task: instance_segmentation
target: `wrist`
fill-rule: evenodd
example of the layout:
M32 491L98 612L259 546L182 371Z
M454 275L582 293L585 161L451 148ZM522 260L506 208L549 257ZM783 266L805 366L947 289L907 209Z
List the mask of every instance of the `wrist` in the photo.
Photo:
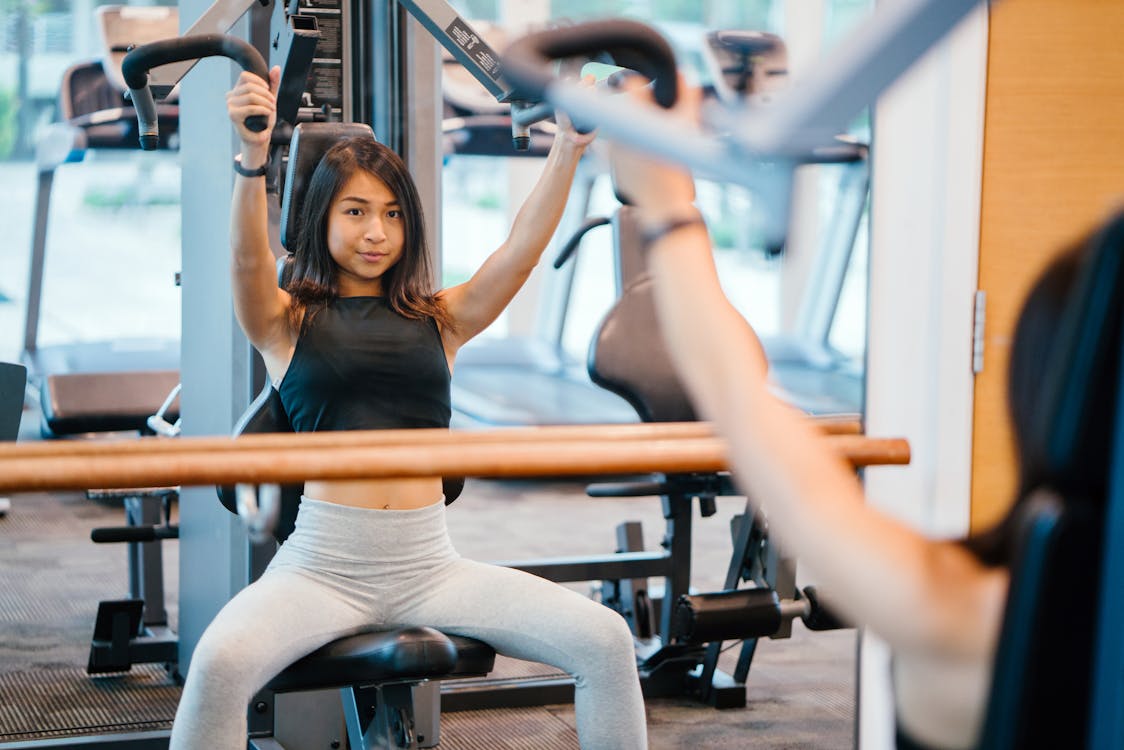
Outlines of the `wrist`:
M701 212L691 201L671 201L657 205L643 206L636 206L637 220L642 231L649 231L672 222L688 219L702 219Z
M553 149L559 156L576 161L580 159L584 153L587 144L575 142L565 135L559 134L555 139L552 145Z
M249 178L265 176L268 172L269 164L268 152L264 156L248 158L244 152L235 156L233 162L234 171L241 176Z
M244 166L249 167L255 167L259 166L267 161L269 157L269 144L247 143L243 142L240 151L241 161Z
M706 229L706 222L700 211L692 205L679 207L674 211L661 212L659 215L641 214L639 224L641 239L641 246L644 250L648 250L661 241L671 236L690 229Z

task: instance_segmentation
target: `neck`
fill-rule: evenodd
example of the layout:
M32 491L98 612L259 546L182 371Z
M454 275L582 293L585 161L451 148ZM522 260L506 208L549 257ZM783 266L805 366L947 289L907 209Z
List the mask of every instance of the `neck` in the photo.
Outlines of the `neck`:
M349 279L340 278L338 294L341 297L384 296L383 286L380 279L376 279L368 282L359 282Z

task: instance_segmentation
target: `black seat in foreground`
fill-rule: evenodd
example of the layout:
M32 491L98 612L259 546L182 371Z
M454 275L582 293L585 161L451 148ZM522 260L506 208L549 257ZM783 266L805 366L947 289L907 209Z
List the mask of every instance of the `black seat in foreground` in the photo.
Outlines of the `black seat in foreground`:
M440 695L435 678L459 678L485 675L494 667L495 653L491 647L474 639L447 635L428 627L410 627L393 630L362 633L333 641L291 665L269 682L266 689L277 693L336 688L341 689L349 746L353 748L394 748L433 747L439 743Z
M365 632L335 640L290 665L275 677L254 700L250 711L251 748L280 747L273 738L272 694L340 688L350 748L405 748L432 747L439 742L440 694L435 678L485 676L493 667L496 653L489 645L473 639L447 635L428 627L407 627L390 630ZM300 196L321 156L336 140L355 135L372 135L368 125L344 123L304 123L295 128L289 154L290 173L286 175L282 204L281 240L287 248L295 235ZM293 432L277 391L268 382L234 427L234 434ZM282 544L293 530L303 486L289 485L280 488L280 514L271 534ZM218 487L220 501L229 511L238 513L234 487ZM463 480L447 479L444 484L447 504L459 495Z
M1124 592L1124 581L1108 579L1106 519L1117 516L1124 500L1124 490L1113 466L1124 447L1124 426L1120 419L1121 359L1124 310L1124 214L1120 215L1094 238L1087 250L1064 311L1056 347L1043 382L1046 390L1029 443L1029 496L1016 513L1010 587L995 661L993 679L980 747L989 750L1118 747L1091 732L1101 718L1092 711L1097 702L1094 681L1098 647L1102 653L1118 652L1122 632L1098 624L1098 616L1108 604L1104 592Z

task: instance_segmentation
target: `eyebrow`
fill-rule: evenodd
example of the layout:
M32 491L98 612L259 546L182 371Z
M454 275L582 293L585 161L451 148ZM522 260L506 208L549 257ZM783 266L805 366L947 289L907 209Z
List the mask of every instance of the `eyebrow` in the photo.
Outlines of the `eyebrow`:
M343 196L338 199L339 203L348 202L352 202L370 206L371 202L367 199L359 196ZM400 205L399 200L395 199L382 204L385 207L393 207L398 208Z

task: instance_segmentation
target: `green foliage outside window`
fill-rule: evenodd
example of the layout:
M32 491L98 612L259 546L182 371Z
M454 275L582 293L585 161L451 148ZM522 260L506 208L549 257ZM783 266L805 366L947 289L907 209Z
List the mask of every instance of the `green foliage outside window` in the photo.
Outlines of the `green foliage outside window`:
M5 160L10 156L16 139L17 119L18 108L15 93L9 90L0 90L0 160Z

